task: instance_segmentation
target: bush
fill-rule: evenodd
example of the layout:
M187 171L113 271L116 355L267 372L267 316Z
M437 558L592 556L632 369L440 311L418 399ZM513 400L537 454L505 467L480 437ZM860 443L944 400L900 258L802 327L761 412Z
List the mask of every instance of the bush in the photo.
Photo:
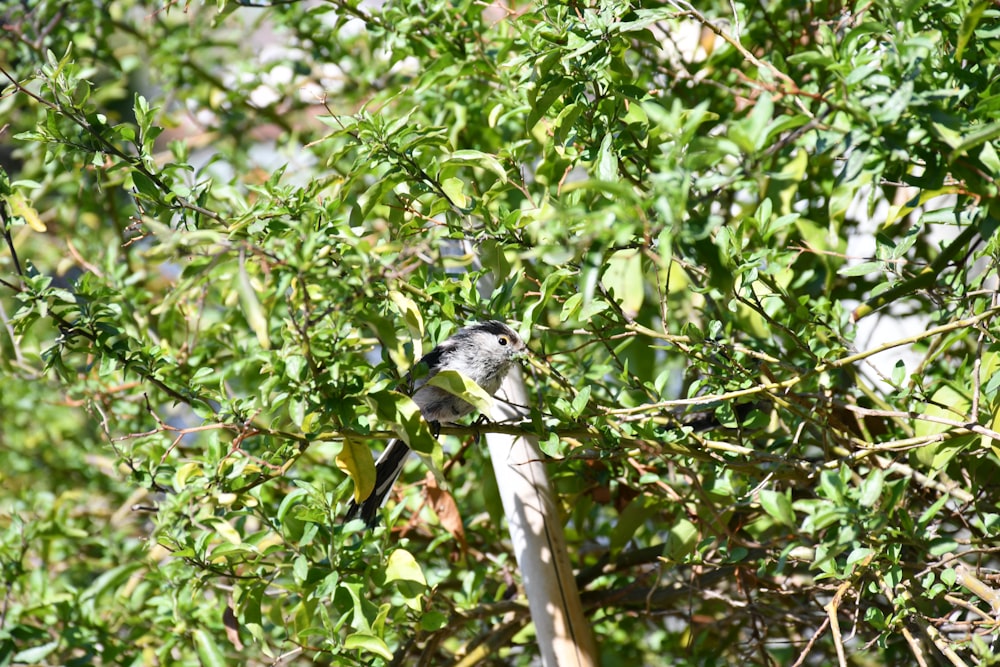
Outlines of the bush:
M0 664L451 664L479 646L482 664L531 664L537 654L490 469L470 427L453 427L432 455L463 522L440 522L424 492L438 483L414 460L375 533L361 534L339 520L357 479L372 475L369 447L403 429L399 380L415 359L466 321L498 316L530 338L531 422L494 428L540 434L562 507L570 552L606 665L815 664L992 664L996 638L998 506L997 175L1000 171L1000 11L991 3L715 3L498 4L397 0L378 7L343 2L250 4L52 3L39 0L5 8L0 107L3 252L0 256L0 444L2 448Z

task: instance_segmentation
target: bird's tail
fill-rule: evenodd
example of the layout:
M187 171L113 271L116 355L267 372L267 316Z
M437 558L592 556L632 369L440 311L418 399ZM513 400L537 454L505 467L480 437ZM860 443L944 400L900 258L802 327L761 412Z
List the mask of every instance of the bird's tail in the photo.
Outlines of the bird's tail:
M360 518L364 521L368 528L373 528L377 525L379 516L378 511L385 502L389 492L402 471L410 450L404 442L398 439L390 441L375 463L376 479L372 493L365 499L359 503L352 499L350 503L344 521L350 521L360 513Z

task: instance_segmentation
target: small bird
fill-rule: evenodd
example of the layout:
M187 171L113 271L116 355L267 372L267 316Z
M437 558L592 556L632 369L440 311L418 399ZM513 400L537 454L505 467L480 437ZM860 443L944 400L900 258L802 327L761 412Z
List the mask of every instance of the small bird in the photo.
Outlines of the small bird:
M424 419L433 425L454 421L474 411L473 405L442 389L425 383L441 370L454 370L474 381L491 396L498 391L509 370L526 349L525 344L514 330L502 322L495 320L488 320L464 327L436 347L418 362L426 365L428 373L414 382L412 398L419 408ZM372 493L359 503L351 499L344 521L350 521L358 514L370 529L378 523L378 512L402 470L411 449L401 440L392 439L375 463L376 481Z

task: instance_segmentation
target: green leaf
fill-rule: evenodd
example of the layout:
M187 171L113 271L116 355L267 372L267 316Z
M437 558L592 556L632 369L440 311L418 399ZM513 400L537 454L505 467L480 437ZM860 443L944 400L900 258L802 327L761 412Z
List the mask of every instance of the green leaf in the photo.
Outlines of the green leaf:
M843 504L845 486L841 474L842 470L823 470L820 474L820 487L823 497L838 504Z
M573 417L577 417L581 415L589 402L591 394L591 387L589 385L582 388L573 399L571 405L571 409Z
M954 62L962 62L964 56L964 52L968 44L973 37L976 30L986 9L990 7L993 3L989 0L981 0L973 5L971 9L965 12L959 32L955 48Z
M545 91L539 99L535 100L527 119L526 126L532 130L535 126L548 111L551 106L556 102L569 87L572 83L572 79L561 79L546 87Z
M402 177L399 173L391 172L383 177L379 178L357 199L357 203L355 207L356 215L358 221L364 221L369 217L373 209L378 205L382 204L387 194L393 190L399 184Z
M961 141L954 146L952 152L949 154L948 161L953 162L966 155L973 149L983 144L995 142L1000 136L1000 120L995 122L986 124L976 127L970 132L966 133Z
M481 414L490 415L493 404L493 398L475 382L456 370L442 370L428 380L427 384L444 390L451 394L460 398L474 406Z
M904 360L898 360L895 364L891 376L891 381L896 386L902 386L906 378L906 368Z
M135 189L137 194L141 195L151 201L158 201L162 193L160 191L156 183L145 174L137 170L133 170L128 173L128 180Z
M748 122L746 128L748 136L753 143L753 149L757 151L761 150L765 146L768 136L766 130L774 114L774 106L772 98L770 94L765 92L758 97L748 118Z
M639 528L659 510L659 506L651 496L645 494L637 496L621 513L612 531L609 546L609 550L612 555L619 553L633 537Z
M584 297L583 293L577 292L566 299L560 314L560 321L565 322L570 319L574 318L582 303Z
M269 350L271 346L267 316L257 296L257 292L253 285L246 268L245 258L241 255L236 286L245 318L257 337L260 346L265 350Z
M698 527L691 521L683 517L677 517L672 521L664 547L663 557L675 563L684 561L694 550L700 534Z
M449 617L443 613L435 611L431 611L422 615L420 619L420 627L423 632L434 632L447 627L450 621Z
M497 175L503 183L507 183L508 178L506 170L495 156L476 150L467 149L463 150L454 151L444 158L444 164L453 163L464 164L481 167Z
M562 441L557 433L553 432L546 438L539 439L539 447L544 454L554 460L559 460L565 457L565 453Z
M133 574L142 568L141 563L130 563L112 568L98 576L80 595L80 601L93 601L105 596L112 596L116 594L118 587L124 585Z
M293 559L292 572L296 582L301 585L308 580L309 570L309 560L302 554L300 554Z
M365 395L365 400L374 410L379 418L389 422L398 436L412 449L418 452L428 454L432 452L437 445L437 441L433 436L427 423L422 417L419 408L410 397L397 392L387 391L377 391Z
M362 650L376 655L386 660L392 660L393 654L382 639L369 633L358 632L348 635L344 641L344 649L349 650Z
M416 339L422 339L424 335L424 323L422 314L414 301L397 290L389 290L388 296L398 310L408 328L410 335Z
M864 276L873 273L881 273L883 265L881 262L863 262L847 267L843 268L838 271L839 275L846 277Z
M881 469L877 469L870 472L864 479L861 485L860 495L858 501L861 506L866 507L874 507L881 497L885 479L885 474Z
M873 628L880 631L888 629L888 624L883 611L874 606L866 609L865 611L864 618L865 622L871 624Z
M600 181L613 182L618 180L618 160L613 148L613 138L611 134L606 134L602 140L595 162L595 175Z
M932 505L922 512L917 521L918 529L922 532L934 517L942 510L946 503L951 499L947 494L940 496Z
M790 527L796 526L796 519L789 494L766 489L762 489L759 493L759 499L761 506L767 514L780 524Z
M13 655L13 662L16 664L42 664L45 658L59 647L59 641L54 641L44 644L24 649Z
M961 387L957 382L942 385L933 395L923 410L929 416L960 421L971 406L969 387ZM961 452L979 438L974 434L966 434L955 437L951 437L943 442L935 442L917 449L915 454L918 461L932 470L939 470L943 468ZM914 428L915 435L921 437L952 431L954 427L942 423L917 419Z
M959 548L959 543L955 540L949 537L940 537L931 540L929 549L929 553L938 557L955 553Z
M465 185L461 179L457 178L446 178L441 183L442 190L451 202L459 209L466 210L469 204L469 200L464 193Z
M216 644L213 637L203 630L197 628L193 633L197 651L201 664L205 667L225 667L227 663L225 655L221 648Z
M621 250L614 253L606 262L606 270L601 280L604 285L620 304L625 313L634 316L641 309L645 296L645 283L641 264L642 256L640 252L635 250Z
M859 547L852 550L845 562L845 563L849 570L854 564L862 561L876 553L873 549L866 547Z

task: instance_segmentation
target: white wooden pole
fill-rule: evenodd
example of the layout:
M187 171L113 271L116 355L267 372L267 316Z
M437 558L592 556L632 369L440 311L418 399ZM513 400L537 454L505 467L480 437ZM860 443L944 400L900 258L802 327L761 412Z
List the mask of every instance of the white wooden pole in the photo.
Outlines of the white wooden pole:
M486 437L515 553L536 632L544 667L595 667L599 661L591 624L584 615L566 547L564 534L541 453L534 438L491 433ZM517 408L528 403L520 368L514 368L497 395L491 417L496 421L518 420L525 418L525 410Z

